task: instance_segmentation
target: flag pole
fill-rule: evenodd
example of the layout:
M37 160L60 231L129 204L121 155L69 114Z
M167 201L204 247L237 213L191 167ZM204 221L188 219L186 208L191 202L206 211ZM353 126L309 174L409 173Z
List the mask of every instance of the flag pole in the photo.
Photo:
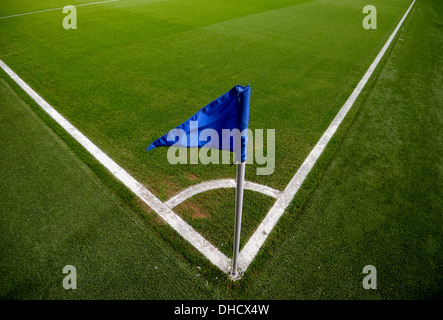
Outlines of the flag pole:
M245 161L237 163L236 184L236 191L235 214L234 239L233 254L233 263L231 276L234 278L238 278L238 260L240 240L241 228L242 213L243 193L244 188L245 166Z

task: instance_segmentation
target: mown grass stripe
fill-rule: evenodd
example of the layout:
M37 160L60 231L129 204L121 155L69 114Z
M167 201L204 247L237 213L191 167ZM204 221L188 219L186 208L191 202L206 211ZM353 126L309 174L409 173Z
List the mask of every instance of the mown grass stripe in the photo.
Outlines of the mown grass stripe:
M36 11L24 13L12 15L0 17L0 19L4 19L9 18L33 14L46 12L60 10L64 8L65 7L60 7L56 8L48 9ZM81 4L77 5L73 5L71 6L78 7L92 5L101 4L111 2L120 1L118 0L108 0L106 1L102 1L98 2Z
M228 274L230 266L230 259L226 257L223 253L204 238L192 227L170 209L161 201L108 156L58 112L46 101L31 88L11 69L0 59L0 66L29 96L64 129L120 181L155 211L175 230L185 239L189 242L215 265Z
M244 272L255 257L270 233L286 209L321 155L329 142L358 97L381 60L390 46L416 1L414 0L381 50L351 95L340 110L330 125L291 180L281 195L277 200L253 235L244 247L241 252L240 266Z

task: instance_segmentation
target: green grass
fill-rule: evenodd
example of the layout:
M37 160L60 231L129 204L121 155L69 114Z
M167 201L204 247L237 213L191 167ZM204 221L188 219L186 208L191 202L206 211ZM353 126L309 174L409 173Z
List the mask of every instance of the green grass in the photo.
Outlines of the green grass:
M199 1L180 0L163 1L122 0L114 3L78 8L78 30L62 29L63 14L58 11L0 20L0 32L5 35L0 41L0 57L28 83L96 144L162 200L166 200L184 188L196 183L212 179L235 177L235 168L228 165L170 165L167 161L167 148L145 152L149 143L186 119L203 106L229 89L235 84L252 84L250 128L276 129L276 169L271 176L256 176L256 165L248 165L246 179L282 190L286 185L348 97L404 13L410 1L404 0L373 2L379 9L379 28L373 32L362 29L362 8L366 3L360 0L346 1L243 1L240 5L233 1ZM207 228L199 230L208 238L223 238L226 243L233 234L215 232L220 227L209 223ZM213 210L209 193L201 198L200 207L209 214L225 216L225 210ZM22 7L0 10L0 16L27 11L25 0ZM262 219L271 206L258 204L253 210ZM261 195L252 195L252 202L262 204ZM227 218L223 229L232 230L232 223ZM243 230L250 235L256 226Z
M230 1L176 1L156 1L122 0L114 3L78 8L78 30L65 31L62 27L63 15L58 11L0 20L0 58L101 148L163 200L192 184L215 178L235 178L235 167L216 165L169 165L166 160L166 148L145 152L148 144L237 83L252 85L250 128L276 128L276 170L272 176L255 176L255 164L247 167L247 179L280 189L284 188L354 88L404 13L411 1L372 1L378 10L378 30L365 31L361 26L363 1L244 1L240 4ZM386 65L382 64L299 193L241 282L232 284L187 243L149 213L32 103L31 107L64 141L80 160L71 155L79 163L87 163L86 175L76 177L77 185L92 179L100 186L98 195L93 191L80 194L73 181L60 188L56 182L60 171L51 167L46 169L51 178L34 177L34 184L72 196L85 208L79 211L78 233L82 223L87 224L92 235L74 238L73 246L97 239L102 245L96 259L92 249L75 253L88 271L88 287L76 297L166 298L175 297L192 298L203 287L203 298L423 298L441 296L442 279L441 224L441 91L442 7L438 1L418 1L393 51L389 50ZM36 189L26 189L27 172L35 162L22 166L6 156L3 160L22 186L13 188L2 182L2 219L16 223L9 228L18 249L8 249L9 257L16 252L17 263L7 265L2 257L1 272L15 273L21 264L28 266L7 286L6 297L67 297L61 285L50 282L28 291L34 271L42 277L62 279L61 271L51 274L51 259L70 258L71 252L55 255L52 242L64 244L63 232L54 227L55 242L46 228L36 254L44 254L31 262L28 253L45 221L66 225L71 217L58 219L52 208L55 202L40 196L43 208L31 224L23 224L23 212L30 212L29 206L14 208L23 188L32 200ZM229 256L232 241L233 207L233 190L220 190L195 196L177 208L177 212ZM246 241L273 202L270 198L247 192L242 243ZM61 1L32 2L23 1L0 4L0 16L62 6ZM165 272L157 279L145 267L145 260L136 253L146 243L151 244L144 250L167 250L162 256ZM369 263L379 270L379 290L363 291L361 269ZM104 224L97 202L106 195L119 204L107 206L113 217ZM120 264L119 254L124 257L124 268L131 271L128 285L116 270ZM141 276L156 289L161 284L163 292L152 291L131 278ZM23 141L3 140L12 158L15 144L24 145ZM116 239L135 225L136 233L119 243ZM102 261L111 276L106 280L98 268ZM50 151L48 156L35 163L48 164L57 151ZM101 289L99 282L114 283L113 290ZM71 205L61 203L60 210L65 214L71 212ZM17 236L17 230L28 230L32 237ZM25 102L30 100L12 85ZM195 276L197 265L202 267L200 277ZM189 292L181 292L184 285L193 289ZM2 134L15 131L3 129Z
M381 72L364 91L351 115L342 128L334 141L337 147L329 149L322 159L324 171L313 174L305 189L312 189L311 194L299 193L278 229L273 246L266 247L272 255L256 263L254 280L245 292L247 298L288 299L441 299L443 286L442 265L443 260L442 175L442 114L443 60L439 53L443 48L442 28L443 6L440 1L419 1ZM362 289L363 267L370 264L377 267L378 289L369 291Z
M179 214L199 232L206 235L208 240L222 251L226 256L232 256L234 240L233 232L235 217L235 213L232 209L235 205L235 189L218 189L199 194L179 205L176 211ZM257 210L257 208L271 208L276 199L264 195L258 196L252 191L244 190L244 203L242 217L242 232L240 240L240 246L242 247L252 235L256 228L261 222L264 216L267 212ZM211 230L211 232L206 231Z
M213 298L218 296L217 290L207 285L203 278L197 278L198 270L192 266L166 242L160 238L144 220L99 180L87 166L75 156L68 146L43 123L4 81L0 78L0 145L2 152L0 160L1 171L0 198L1 207L0 226L0 299L120 299L124 298L181 299ZM62 270L65 265L74 265L77 269L79 289L66 291L62 286L63 275Z

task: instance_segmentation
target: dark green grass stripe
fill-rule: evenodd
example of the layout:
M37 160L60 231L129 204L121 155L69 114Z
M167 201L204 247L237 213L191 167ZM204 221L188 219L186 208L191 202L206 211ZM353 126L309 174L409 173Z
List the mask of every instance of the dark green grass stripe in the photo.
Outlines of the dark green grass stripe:
M165 242L133 211L105 186L86 165L82 163L64 143L33 114L25 103L19 99L2 78L0 84L0 148L2 152L0 159L0 205L0 297L10 299L141 299L208 298L217 296L217 290L198 277L198 270L187 262ZM66 291L62 286L62 268L69 264L76 266L78 275L78 290Z
M442 245L443 205L441 197L442 183L442 111L443 61L438 53L443 47L441 23L443 8L440 1L418 1L378 79L365 89L356 106L361 106L343 141L332 156L330 148L323 158L330 158L330 163L324 163L320 181L315 187L310 184L311 195L299 194L280 227L271 245L264 248L269 252L261 256L254 266L254 275L242 285L242 297L297 299L416 299L441 298L443 283L442 273L443 250ZM371 263L378 271L378 289L364 291L362 268ZM301 208L298 204L303 196L305 200Z

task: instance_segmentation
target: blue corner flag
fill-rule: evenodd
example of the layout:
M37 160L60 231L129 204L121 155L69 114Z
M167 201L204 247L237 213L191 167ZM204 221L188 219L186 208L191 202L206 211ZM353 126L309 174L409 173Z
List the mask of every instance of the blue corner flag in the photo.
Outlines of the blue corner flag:
M230 90L204 107L186 121L166 134L151 143L147 150L149 151L157 147L166 146L171 146L191 148L199 148L203 147L236 152L236 158L239 158L237 154L241 152L241 162L246 161L246 153L248 137L247 134L249 115L250 94L251 90L249 85L245 87L237 85ZM231 130L235 130L236 134L232 134ZM218 136L218 140L213 138ZM203 141L199 141L201 137ZM240 146L241 149L236 149ZM203 135L200 134L205 131Z

